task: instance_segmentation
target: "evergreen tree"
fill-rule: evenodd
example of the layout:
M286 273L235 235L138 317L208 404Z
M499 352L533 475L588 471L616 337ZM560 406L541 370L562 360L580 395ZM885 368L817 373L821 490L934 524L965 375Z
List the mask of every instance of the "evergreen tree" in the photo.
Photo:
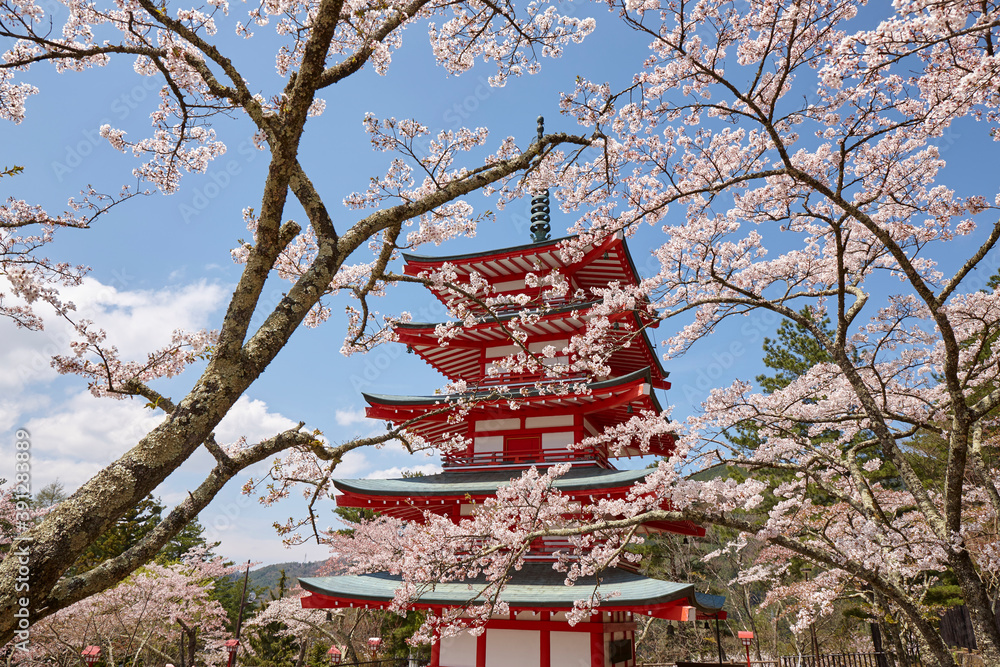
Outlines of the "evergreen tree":
M86 572L107 560L116 557L137 543L159 524L165 507L159 499L149 495L130 510L84 552L72 568L75 573ZM156 561L162 564L178 562L183 554L192 548L199 547L209 547L203 536L204 529L195 519L163 547L156 557Z

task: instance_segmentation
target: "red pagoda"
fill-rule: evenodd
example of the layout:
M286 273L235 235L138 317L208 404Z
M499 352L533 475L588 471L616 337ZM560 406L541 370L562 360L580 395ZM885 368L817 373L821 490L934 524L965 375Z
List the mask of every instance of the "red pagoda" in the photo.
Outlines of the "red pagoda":
M478 253L438 257L404 255L406 274L419 276L448 264L460 283L469 283L474 273L490 285L490 295L527 295L527 302L488 314L477 302L445 287L431 288L436 297L452 307L462 298L467 312L480 314L471 327L468 317L446 346L439 343L439 324L407 323L395 327L399 341L452 381L465 380L474 402L462 421L437 413L446 397L366 395L368 417L397 425L423 416L407 429L430 442L445 442L461 435L470 443L465 451L445 453L441 474L401 479L336 480L338 506L367 508L406 520L421 521L427 511L458 520L532 465L541 470L556 463L572 463L570 471L557 480L554 487L574 499L623 498L648 470L617 470L611 458L670 454L673 440L667 435L652 441L647 452L634 448L611 453L607 446L584 448L570 446L628 420L634 411L662 411L653 389L667 390L670 386L645 329L656 324L635 310L612 316L611 335L629 343L615 346L605 365L612 370L606 377L497 372L494 362L523 350L512 342L506 320L532 311L537 317L519 318L518 328L528 334L525 345L534 354L549 346L564 351L572 337L586 331L597 290L615 282L626 286L640 281L623 237L619 234L587 247L581 257L569 262L560 251L560 239L548 239L548 193L532 198L532 244ZM564 585L565 574L553 568L557 550L568 548L565 540L547 537L533 544L527 564L513 575L502 596L511 610L508 618L492 618L478 637L464 633L433 645L431 667L634 667L635 614L677 621L725 618L721 597L697 593L692 585L651 579L623 566L602 572L599 580L580 579L576 588ZM301 599L304 608L388 607L401 579L378 573L300 579L301 586L311 594ZM420 596L416 608L438 610L468 603L468 583L438 583ZM581 592L597 589L604 599L589 621L570 626L566 617ZM528 285L527 274L544 275L555 269L570 282L566 297L550 298L545 289ZM649 522L642 527L648 533L664 531L700 537L704 529L687 522ZM544 392L546 382L586 382L588 392ZM546 357L545 362L569 367L567 356ZM511 395L518 397L517 410L510 408Z

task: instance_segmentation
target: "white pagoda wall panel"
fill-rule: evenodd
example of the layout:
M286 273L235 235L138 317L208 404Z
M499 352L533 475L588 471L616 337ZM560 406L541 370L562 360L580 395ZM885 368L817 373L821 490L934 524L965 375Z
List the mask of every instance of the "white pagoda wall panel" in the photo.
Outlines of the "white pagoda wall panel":
M574 434L571 432L557 432L553 433L546 433L542 434L542 449L565 449L569 446L575 444Z
M441 665L449 667L476 667L477 649L477 638L466 631L455 636L443 638L441 642Z
M564 427L570 427L574 426L574 419L573 415L553 415L555 416L532 417L525 418L525 428L541 428Z
M487 629L486 644L486 667L540 667L540 635L539 631L495 629ZM442 661L442 666L447 664Z
M550 667L591 667L591 637L589 633L553 631L550 634Z

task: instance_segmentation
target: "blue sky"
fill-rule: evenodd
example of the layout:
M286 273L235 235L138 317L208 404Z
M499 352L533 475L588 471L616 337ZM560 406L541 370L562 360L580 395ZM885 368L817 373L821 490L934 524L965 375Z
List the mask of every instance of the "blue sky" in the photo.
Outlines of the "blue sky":
M250 147L251 127L246 120L220 118L216 129L230 149L202 175L185 175L179 194L135 199L111 212L88 230L60 230L49 254L55 259L92 266L87 282L70 295L82 311L104 327L125 356L136 358L167 339L174 328L216 328L240 270L228 253L247 233L240 213L244 206L258 206L267 156ZM581 45L569 46L562 59L544 62L540 75L510 80L504 89L490 89L485 80L494 70L481 64L459 78L435 67L425 32L411 27L384 78L369 69L322 93L328 104L324 115L309 122L301 160L330 205L367 186L369 177L382 175L391 156L371 151L361 123L366 111L379 117L416 118L434 130L482 126L491 128L490 152L509 134L525 147L534 137L536 115L545 115L548 130L577 131L573 121L558 114L559 90L570 90L577 75L624 86L648 52L644 42L620 28L604 6L578 2L579 14L597 17L597 30ZM0 196L21 198L57 211L87 183L108 192L129 181L134 159L116 152L96 132L104 122L144 137L159 85L135 74L128 60L99 70L57 76L50 67L37 67L27 79L42 90L28 102L27 119L20 125L0 124L0 163L25 166L22 176L0 179ZM43 333L24 332L3 321L0 325L0 439L12 444L14 430L26 426L33 435L33 475L35 488L59 478L71 491L126 450L160 419L139 402L91 398L82 378L57 376L48 365L49 355L65 350L66 330L55 322ZM322 328L301 330L216 432L221 442L266 437L301 420L336 442L383 429L382 423L363 420L361 391L396 394L429 394L444 380L399 345L382 348L367 356L341 357L343 300L330 302L335 316ZM710 389L761 373L760 345L778 321L760 314L730 327L687 357L667 363L675 388L661 402L676 405L674 419L683 419ZM237 561L251 558L264 563L325 557L322 546L284 550L270 525L300 511L299 500L265 509L240 494L234 483L200 516L212 539L222 540L220 552ZM227 23L216 40L229 50L252 87L269 96L281 89L274 70L269 28L258 30L260 41L236 40ZM435 470L436 457L408 457L398 447L354 452L343 462L339 476L394 475L402 469ZM418 250L424 254L451 254L528 242L527 227L511 221L528 208L498 213L497 223L482 226L476 237ZM946 138L946 155L965 189L987 186L993 178L985 152L996 148L967 145L960 127ZM378 305L383 313L411 310L416 320L438 321L444 313L427 291L402 285ZM211 459L202 451L155 492L170 506L198 484ZM646 228L630 243L640 272L647 274L655 267L648 253L658 233ZM198 375L194 367L184 376L155 385L163 393L179 399ZM265 289L264 304L277 301L287 285L276 278ZM573 222L569 216L555 212L552 231L559 236ZM357 215L342 207L334 218L339 229L347 228ZM0 476L10 478L14 462L5 443ZM971 240L955 240L956 257L967 255ZM475 195L468 199L478 210L496 207ZM246 6L233 4L233 16L241 15ZM670 333L662 327L655 337L661 341ZM305 218L293 207L290 217Z

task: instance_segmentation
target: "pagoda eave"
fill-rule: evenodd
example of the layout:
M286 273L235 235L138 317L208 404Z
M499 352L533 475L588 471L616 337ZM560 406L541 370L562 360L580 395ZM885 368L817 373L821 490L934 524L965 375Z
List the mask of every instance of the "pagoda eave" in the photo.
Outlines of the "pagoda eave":
M640 279L622 233L617 232L587 246L582 257L575 261L568 261L561 247L576 237L565 237L542 242L480 252L448 256L426 256L403 253L405 275L415 275L440 270L446 263L457 272L459 282L474 271L495 286L523 279L529 273L541 275L556 269L580 289L604 288L613 281L625 285L639 285ZM431 291L442 301L463 297L445 287L439 288L432 286ZM508 289L525 292L525 285Z
M394 330L397 340L451 380L463 378L470 382L495 382L486 371L488 364L499 358L498 353L515 354L522 350L511 340L511 334L499 324L510 318L500 318L470 326L459 326L454 334L442 341L438 334L439 323L415 323L397 324ZM662 368L654 347L638 314L631 311L611 319L624 327L610 333L608 342L612 351L607 363L614 377L624 375L649 367L653 385L660 389L668 390L671 384L665 380L669 374ZM586 316L566 317L566 312L572 312L576 308L564 308L545 315L529 323L519 322L519 328L527 333L534 350L538 350L549 341L568 343L569 339L584 330Z
M624 611L671 620L693 620L697 617L725 619L722 609L723 598L697 593L693 585L657 580L620 568L612 568L601 573L599 580L589 577L579 579L574 587L565 585L565 573L556 571L549 563L528 563L512 575L501 596L512 612L541 610L552 611L571 611L579 598L586 597L595 590L603 597L599 609L605 611ZM354 607L385 608L389 606L402 582L400 576L384 573L307 578L299 579L300 585L311 594L301 599L304 608L337 608ZM477 603L475 590L483 581L465 581L437 583L420 593L413 606L422 609L435 609L459 607Z

